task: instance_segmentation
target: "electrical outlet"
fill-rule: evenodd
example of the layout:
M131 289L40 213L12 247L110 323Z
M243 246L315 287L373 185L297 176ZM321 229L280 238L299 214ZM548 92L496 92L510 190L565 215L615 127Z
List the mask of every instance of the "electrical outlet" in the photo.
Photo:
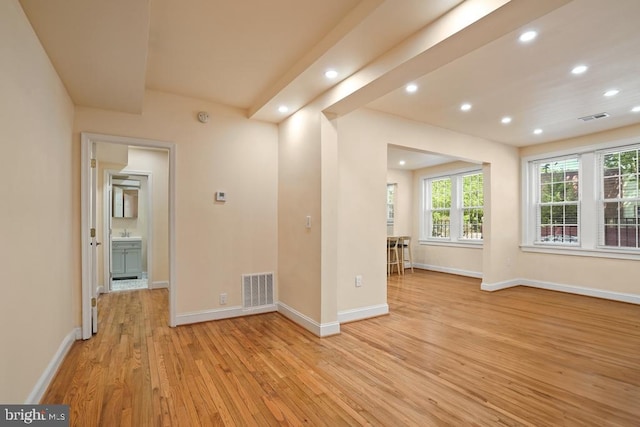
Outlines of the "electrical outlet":
M227 304L227 293L221 293L219 296L219 301L220 305L224 305Z
M355 278L355 286L357 287L361 287L362 285L362 277L361 275L357 275Z

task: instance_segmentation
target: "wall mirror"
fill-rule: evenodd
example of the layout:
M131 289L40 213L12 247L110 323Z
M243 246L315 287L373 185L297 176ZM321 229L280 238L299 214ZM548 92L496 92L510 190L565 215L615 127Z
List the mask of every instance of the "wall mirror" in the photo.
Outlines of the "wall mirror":
M112 184L112 216L115 218L137 218L138 214L138 196L140 185L140 181L136 179L132 179L128 177L113 177Z

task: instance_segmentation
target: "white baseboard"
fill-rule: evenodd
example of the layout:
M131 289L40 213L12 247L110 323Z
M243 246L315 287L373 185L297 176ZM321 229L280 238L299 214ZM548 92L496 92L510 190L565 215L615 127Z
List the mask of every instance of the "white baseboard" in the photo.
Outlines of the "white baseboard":
M481 283L481 289L488 291L495 291L517 286L525 286L529 287L556 291L573 294L593 297L635 304L640 304L640 295L634 294L616 292L573 285L548 282L525 279L516 279L492 284Z
M169 282L167 281L155 281L151 283L149 287L151 289L168 289L169 287Z
M66 335L47 367L38 380L24 404L39 404L50 383L72 345L75 341L81 339L81 328L75 328Z
M338 321L340 324L350 322L361 320L388 314L389 312L389 308L388 304L381 304L372 306L353 309L340 311L338 313Z
M183 325L231 318L271 312L277 311L276 305L268 305L249 309L244 309L240 306L231 307L223 309L207 310L182 314L178 314L176 317L176 325Z
M317 336L322 337L339 334L340 332L340 323L336 321L324 324L320 324L314 320L283 303L279 301L278 306L278 312Z
M487 291L491 292L509 288L518 286L523 284L523 282L520 278L491 284L483 282L481 284L481 290Z
M414 263L414 268L416 268L434 271L463 276L470 277L478 278L482 278L483 276L482 272L478 272L459 269L434 265Z

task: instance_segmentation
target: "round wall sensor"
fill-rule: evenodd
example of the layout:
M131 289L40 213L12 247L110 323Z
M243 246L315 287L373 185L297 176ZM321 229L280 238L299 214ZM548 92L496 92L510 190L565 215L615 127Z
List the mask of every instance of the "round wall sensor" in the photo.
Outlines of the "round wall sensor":
M198 113L198 120L202 123L207 123L210 119L210 117L208 113L203 111Z

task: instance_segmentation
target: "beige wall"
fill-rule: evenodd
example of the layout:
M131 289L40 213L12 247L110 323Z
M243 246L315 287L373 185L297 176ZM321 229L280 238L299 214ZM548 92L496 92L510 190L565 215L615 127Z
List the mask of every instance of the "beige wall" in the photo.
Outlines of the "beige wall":
M355 257L361 256L361 251L370 252L379 246L379 253L369 256L370 260L376 259L380 261L370 263L370 270L377 269L379 264L384 265L384 238L386 234L384 216L384 185L386 181L386 146L392 144L442 154L477 163L484 163L485 181L485 239L481 257L483 278L486 283L496 283L516 277L516 258L519 242L519 190L519 164L518 149L498 143L369 110L361 109L339 120L340 144L349 143L349 138L357 138L363 141L361 155L366 152L367 162L354 156L344 168L364 168L361 164L375 162L376 166L367 171L369 181L379 183L381 194L370 193L360 204L367 207L373 216L379 210L381 217L377 223L371 225L367 238L360 244L353 241ZM343 220L346 224L361 222L363 209L354 209L344 213ZM474 257L468 268L478 272L478 260L475 249L469 249L473 255L465 254L469 258ZM348 125L350 137L343 138L342 133ZM492 236L489 231L494 228L501 231ZM446 258L453 259L457 254L453 253ZM414 223L414 235L418 225Z
M176 307L177 315L220 308L219 293L228 293L228 306L241 306L241 274L277 271L277 261L277 127L271 124L247 120L243 111L195 99L150 91L145 94L143 115L126 114L76 106L76 120L74 126L74 147L79 151L81 131L175 142L177 159L176 174ZM206 124L199 123L196 117L198 111L209 111L212 120ZM227 191L227 203L216 203L214 197L215 191Z
M321 206L321 131L320 111L308 107L297 112L279 125L278 177L278 300L319 323L321 322L321 235L322 229ZM311 216L312 225L310 229L305 228L305 216Z
M153 232L152 265L153 271L148 272L150 279L154 282L169 282L169 267L168 222L169 164L168 152L161 150L152 150L129 147L129 163L125 170L151 172L151 197L152 205L150 215L146 217L152 219ZM147 234L146 225L140 233ZM139 199L139 203L146 203L146 200Z
M386 144L376 140L368 128L369 124L360 120L362 114L353 113L338 119L339 141L339 158L338 215L339 221L338 242L338 311L362 309L386 303L386 218L387 148ZM362 275L362 287L355 287L355 275Z
M456 246L446 246L434 244L416 244L414 241L413 250L414 262L419 265L430 269L468 275L482 275L483 263L483 245L462 247ZM472 168L482 168L480 164L461 161L454 161L444 164L420 169L413 171L413 192L414 202L419 205L422 199L422 179L429 176L436 176L442 174L455 173L461 170ZM417 210L412 218L414 234L417 240L420 236L421 211Z
M519 277L531 280L566 285L585 287L599 290L640 295L640 263L636 260L625 260L552 254L520 252L518 257ZM556 142L523 148L519 152L524 157L584 146L593 146L599 144L620 141L640 143L640 124L614 130Z
M413 217L416 213L414 209L413 172L411 171L395 169L387 169L387 184L396 184L394 220L393 235L400 236L413 236L415 240L419 235L413 231Z
M73 118L73 104L16 0L5 0L0 3L0 95L0 163L2 208L0 212L0 254L2 277L2 297L0 301L0 339L2 343L0 354L0 403L24 403L63 341L74 329L74 303L79 297L79 242L72 211L72 153L71 138Z

